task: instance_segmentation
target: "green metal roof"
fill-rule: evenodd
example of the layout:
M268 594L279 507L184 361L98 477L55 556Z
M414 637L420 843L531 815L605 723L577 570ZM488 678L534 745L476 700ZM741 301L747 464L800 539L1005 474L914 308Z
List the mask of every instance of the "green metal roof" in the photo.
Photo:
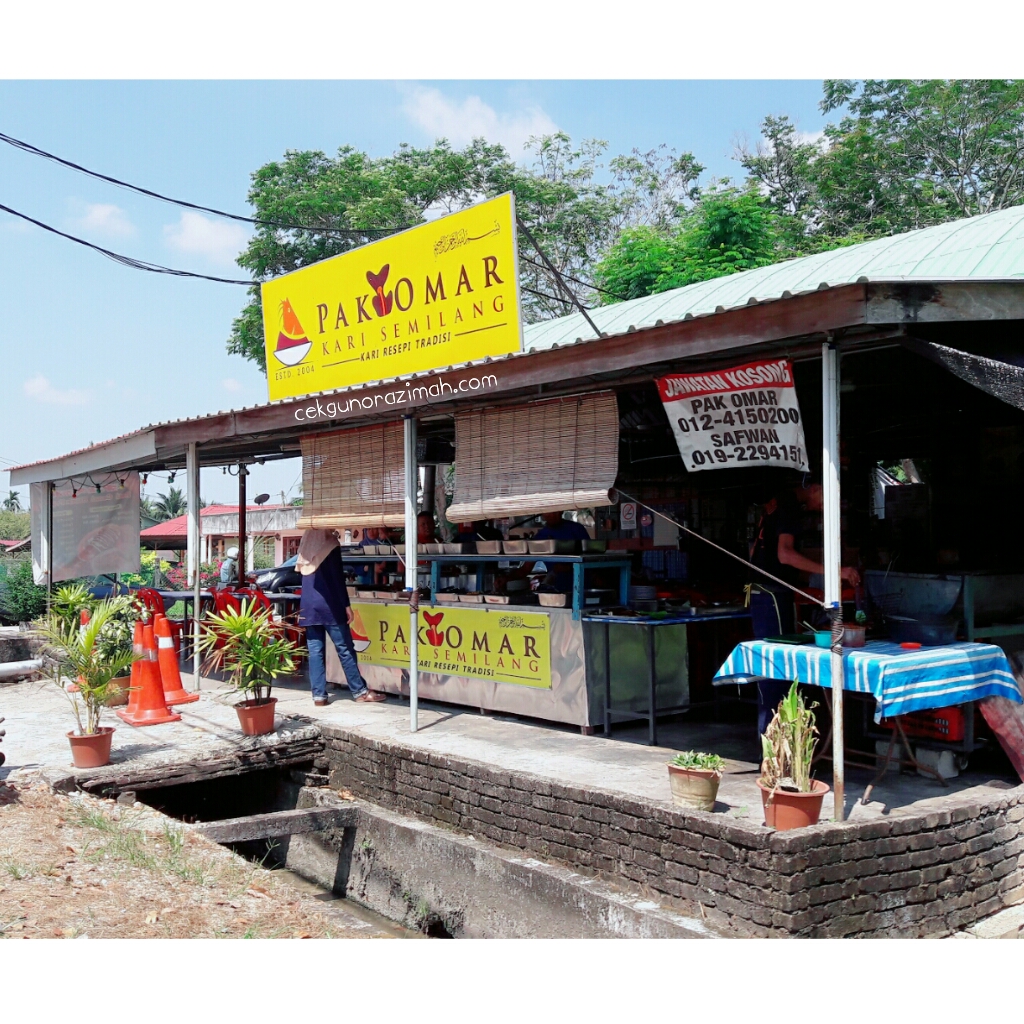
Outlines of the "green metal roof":
M589 312L601 331L611 336L762 302L849 284L867 282L1024 280L1024 205L1013 208L875 240L687 286L659 294L593 309ZM534 351L594 338L592 329L578 313L525 327L525 350Z

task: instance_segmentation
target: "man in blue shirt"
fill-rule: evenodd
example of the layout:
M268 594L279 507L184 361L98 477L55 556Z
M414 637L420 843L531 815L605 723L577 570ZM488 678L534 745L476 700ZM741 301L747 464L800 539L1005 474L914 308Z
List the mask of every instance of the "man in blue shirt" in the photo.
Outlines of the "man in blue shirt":
M356 702L380 702L387 699L383 693L370 691L360 672L349 626L354 616L348 597L344 569L336 532L323 530L308 530L303 536L298 555L297 567L302 577L299 624L305 627L309 662L309 674L313 699L316 706L325 706L329 703L326 674L326 636L330 637L336 648L350 690Z

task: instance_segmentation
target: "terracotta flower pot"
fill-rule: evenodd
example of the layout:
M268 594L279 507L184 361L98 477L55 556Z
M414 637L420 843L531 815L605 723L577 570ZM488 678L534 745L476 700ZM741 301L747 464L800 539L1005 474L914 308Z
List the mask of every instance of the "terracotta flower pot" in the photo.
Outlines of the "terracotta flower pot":
M709 811L713 810L721 778L721 772L708 769L686 768L667 763L673 802L677 805L694 809Z
M69 740L74 766L78 768L94 768L106 765L110 762L110 754L113 731L114 727L100 727L95 734L81 735L75 735L72 731L66 734Z
M111 680L108 692L108 696L104 706L110 707L114 707L127 705L129 701L130 676L126 675Z
M766 825L780 831L788 830L810 826L818 822L824 796L829 792L830 787L824 781L812 780L812 790L808 793L791 792L777 789L773 791L768 789L758 778L757 784L761 791Z
M255 736L268 734L274 731L277 698L271 698L262 704L249 700L238 703L235 707L243 734L249 736Z

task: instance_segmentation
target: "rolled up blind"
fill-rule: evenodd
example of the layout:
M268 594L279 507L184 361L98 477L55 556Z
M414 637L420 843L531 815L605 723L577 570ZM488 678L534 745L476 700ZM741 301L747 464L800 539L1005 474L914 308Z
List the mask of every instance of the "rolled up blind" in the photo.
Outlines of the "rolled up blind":
M452 522L608 505L618 470L619 421L615 393L607 391L581 396L549 400L510 407L470 410L456 414L456 449L455 492L446 517Z
M404 520L403 423L398 421L324 434L316 434L301 438L304 508L298 523L299 528L338 528L352 526L403 526Z

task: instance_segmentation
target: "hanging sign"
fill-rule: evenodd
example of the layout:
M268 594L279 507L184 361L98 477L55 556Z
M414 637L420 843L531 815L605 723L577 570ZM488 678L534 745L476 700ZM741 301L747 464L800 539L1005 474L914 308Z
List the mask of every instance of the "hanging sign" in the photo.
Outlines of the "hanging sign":
M130 473L121 479L111 476L95 484L90 477L83 481L65 480L55 486L52 495L52 582L104 574L140 571L140 483L138 473Z
M483 678L499 682L545 689L551 689L551 667L550 616L538 613L511 611L506 608L491 610L424 606L419 610L418 659L420 671L450 675ZM354 616L351 626L353 642L360 661L375 665L408 669L410 656L408 637L410 614L408 606L362 603L352 604Z
M721 468L766 466L808 471L806 443L794 383L791 364L786 360L756 362L702 374L674 374L658 379L657 385L686 469L691 472Z
M261 288L269 398L273 400L317 393L522 351L522 335L518 283L514 199L510 193L266 282Z
M627 502L623 502L620 506L620 530L632 531L636 529L637 523L637 507L635 503Z

